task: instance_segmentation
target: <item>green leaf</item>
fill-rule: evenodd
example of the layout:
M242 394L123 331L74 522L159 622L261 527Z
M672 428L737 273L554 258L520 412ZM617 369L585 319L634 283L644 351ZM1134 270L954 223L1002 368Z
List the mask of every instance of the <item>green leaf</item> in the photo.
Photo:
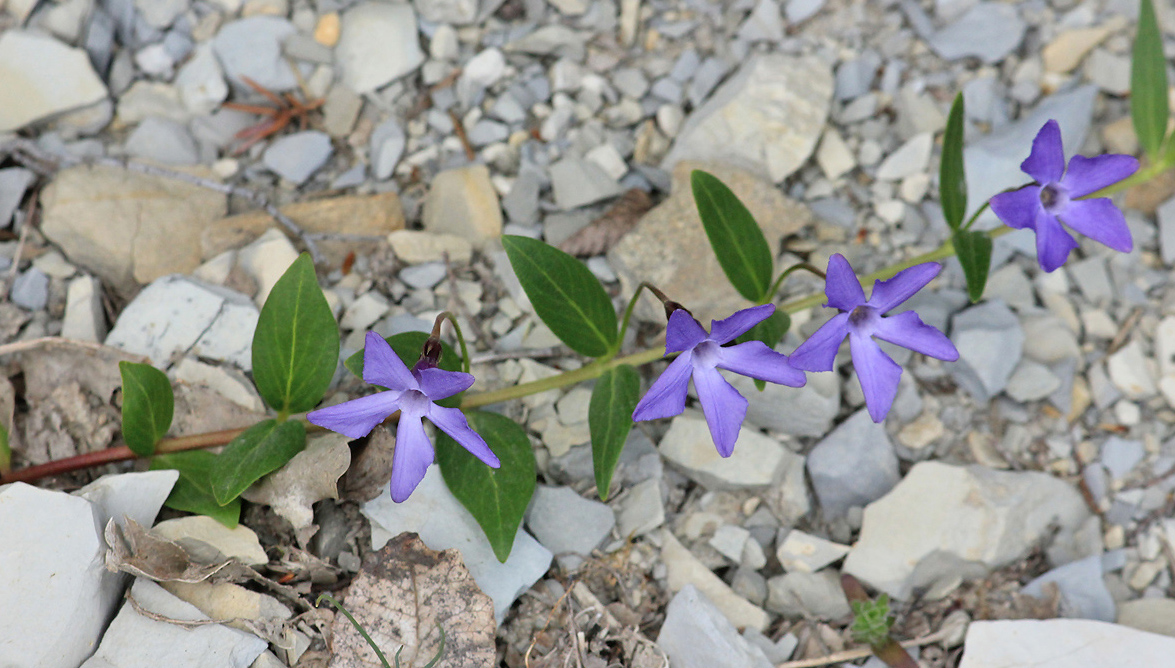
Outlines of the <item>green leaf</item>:
M150 470L174 469L179 471L179 477L170 494L164 503L168 508L209 516L230 528L235 528L239 522L241 503L239 499L235 499L227 505L221 506L212 494L211 481L212 469L216 456L205 450L192 450L155 456L152 460Z
M216 458L211 471L212 492L219 505L229 504L261 477L281 467L305 447L305 428L301 420L280 421L269 419L254 425L232 440Z
M411 369L419 359L425 342L429 335L424 332L402 332L385 339L408 368ZM442 341L442 353L437 367L447 371L462 371L462 360L458 352L447 343ZM362 380L363 375L365 348L360 350L344 360L344 367ZM460 398L463 392L438 402L440 406L455 407L460 406Z
M736 339L736 344L754 340L761 341L770 348L774 348L785 336L791 325L791 320L788 314L777 309L772 315ZM763 391L766 386L766 381L755 379L754 384L759 391Z
M445 483L454 495L475 518L485 533L499 561L505 562L510 553L521 521L535 489L536 463L529 439L521 426L513 420L500 414L483 411L471 411L466 414L470 426L482 436L500 461L500 468L494 469L484 464L443 432L437 431L436 455Z
M614 350L618 345L617 318L611 300L599 281L581 261L541 241L522 236L504 235L501 240L515 274L539 317L561 341L580 354L591 357L600 357Z
M283 415L312 409L320 402L336 370L339 352L339 333L331 310L319 286L310 255L303 253L274 285L261 311L252 344L252 360L254 381L260 394L268 405Z
M1141 0L1136 38L1134 42L1131 67L1131 111L1134 128L1140 144L1152 161L1157 160L1166 132L1169 114L1166 63L1163 51L1161 34L1157 22L1152 0Z
M0 474L6 474L11 471L11 449L9 443L9 433L7 428L2 424L0 424Z
M967 283L969 296L972 302L977 302L982 298L991 263L993 241L985 232L961 230L956 230L953 235L953 244L962 267Z
M944 135L940 171L940 199L945 219L952 230L958 230L963 222L967 205L967 192L964 162L964 99L962 93L958 93L950 110Z
M632 415L639 400L640 380L638 372L631 365L620 365L607 371L597 380L591 396L588 417L590 431L593 462L598 495L601 500L607 499L613 474L633 423Z
M119 361L119 367L123 387L122 410L122 436L128 447L138 456L145 457L154 454L157 442L165 436L171 425L174 411L174 396L170 381L164 373L148 364Z
M773 254L761 229L750 212L730 189L715 176L700 170L691 172L691 186L697 209L707 236L721 266L734 287L745 298L753 302L762 302L767 299L773 273Z

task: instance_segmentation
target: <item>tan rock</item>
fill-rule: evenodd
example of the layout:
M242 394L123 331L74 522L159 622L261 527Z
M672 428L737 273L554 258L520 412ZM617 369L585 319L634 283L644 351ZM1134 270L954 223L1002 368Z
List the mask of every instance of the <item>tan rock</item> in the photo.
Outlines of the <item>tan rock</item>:
M498 238L501 234L502 215L497 193L491 182L488 168L484 165L472 165L440 172L433 180L430 190L424 201L422 215L424 228L430 232L451 234L466 239L477 249L483 248L487 240Z
M45 190L42 199L44 210L42 232L59 246L72 261L97 275L124 295L133 292L138 286L170 273L187 273L201 263L200 240L204 227L224 215L227 206L224 195L176 180L144 175L117 168L81 166L63 170Z
M321 45L332 48L338 43L341 34L340 25L340 18L338 12L329 12L320 17L314 31L314 39Z
M391 232L404 228L403 210L398 196L393 191L374 195L353 195L296 203L281 208L282 212L308 233L320 233L363 236L371 239L361 241L324 239L317 243L330 266L338 268L351 250L357 253L369 252ZM209 259L225 251L245 246L258 238L268 229L284 230L277 221L262 210L220 219L207 226L199 243L203 259Z
M1139 147L1138 140L1134 131L1132 118L1128 115L1104 126L1102 130L1102 140L1107 152L1131 155L1137 154Z
M1096 27L1067 30L1056 36L1042 51L1042 57L1045 71L1055 73L1068 73L1078 66L1088 53L1105 39L1110 33L1110 29L1106 27Z
M732 288L711 248L697 212L689 182L692 169L702 169L716 176L736 194L759 223L771 248L778 249L783 237L795 233L814 220L807 206L786 197L770 182L745 170L725 165L682 162L674 169L671 196L644 216L633 231L620 240L607 255L620 280L623 293L630 295L641 281L648 281L663 291L670 298L681 302L703 323L728 316L734 311L751 305ZM633 312L644 321L664 322L664 311L652 300L641 299Z
M387 239L397 258L409 264L418 264L443 260L446 253L451 262L459 264L468 263L472 256L472 245L466 239L449 234L442 234L413 230L398 230L388 235Z
M1175 600L1167 598L1144 598L1120 603L1118 610L1118 624L1153 633L1169 636L1175 636Z
M675 593L692 584L710 600L727 618L731 623L740 628L752 628L761 631L768 627L769 615L762 609L736 593L724 582L699 560L667 530L661 532L662 544L662 557L667 569L667 579L670 592Z

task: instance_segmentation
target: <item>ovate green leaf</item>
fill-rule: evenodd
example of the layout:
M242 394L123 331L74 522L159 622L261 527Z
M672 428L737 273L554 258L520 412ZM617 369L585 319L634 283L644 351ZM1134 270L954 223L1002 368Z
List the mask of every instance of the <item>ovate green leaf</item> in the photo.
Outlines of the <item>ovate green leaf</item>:
M305 447L305 427L301 421L293 420L281 422L270 419L254 425L231 441L216 458L212 468L211 479L212 492L218 504L227 505L263 476L281 467Z
M967 204L967 192L964 163L964 99L961 92L954 99L948 118L943 140L942 157L940 167L940 198L945 219L952 230L959 229L965 216Z
M580 354L591 357L604 356L618 345L617 317L611 301L600 282L581 261L541 241L527 237L506 235L501 240L515 274L539 317L561 341Z
M1134 42L1131 66L1131 113L1135 132L1141 146L1152 161L1157 160L1166 132L1169 113L1167 73L1161 35L1151 0L1141 0L1136 38Z
M745 298L754 302L762 302L768 297L773 271L773 255L762 230L750 212L730 189L715 176L700 170L691 172L691 186L697 209L709 241L727 277L738 292Z
M504 563L509 555L524 514L534 492L536 480L536 465L533 451L525 431L514 420L499 414L482 411L471 411L466 414L470 427L481 435L500 461L500 468L494 469L484 464L443 432L437 431L436 457L446 484L454 495L479 523L499 560Z
M252 360L254 381L261 396L271 408L285 414L310 410L320 402L337 368L339 349L339 333L331 310L319 286L310 255L303 253L274 285L261 311L252 344Z
M209 516L230 528L235 528L239 522L241 503L239 499L235 499L226 505L220 505L213 495L211 485L212 469L216 456L206 450L193 450L155 456L151 462L151 470L174 469L179 472L179 477L170 494L164 503L168 508Z
M609 494L611 481L625 443L633 423L632 415L639 400L640 380L638 372L631 365L621 365L605 372L597 381L590 399L588 419L597 492L601 500L606 500Z
M165 436L172 423L174 408L174 396L170 381L164 373L150 365L121 361L119 365L123 388L122 407L122 436L128 447L137 455L144 457L154 454L157 442Z
M956 230L953 235L953 243L967 282L969 296L972 302L977 302L982 298L991 264L992 246L992 240L986 233L977 231Z

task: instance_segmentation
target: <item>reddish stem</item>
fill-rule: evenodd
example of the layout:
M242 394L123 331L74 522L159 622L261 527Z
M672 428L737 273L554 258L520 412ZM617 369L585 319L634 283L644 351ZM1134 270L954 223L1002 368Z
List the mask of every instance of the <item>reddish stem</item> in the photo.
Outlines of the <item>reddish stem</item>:
M139 457L126 446L119 446L53 461L17 470L0 477L0 485L16 482L29 482L42 478L109 463L132 460ZM245 429L231 429L160 440L157 446L156 455L225 445Z

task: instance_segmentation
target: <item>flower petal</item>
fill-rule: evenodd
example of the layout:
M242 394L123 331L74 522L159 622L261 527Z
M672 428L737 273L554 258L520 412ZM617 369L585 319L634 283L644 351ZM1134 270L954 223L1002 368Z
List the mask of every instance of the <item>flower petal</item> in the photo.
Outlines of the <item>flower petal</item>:
M888 280L876 281L868 304L874 308L879 314L883 314L903 303L924 287L940 273L942 265L932 262L921 264L902 270Z
M1034 139L1030 155L1021 164L1021 170L1028 174L1040 184L1059 182L1065 170L1065 160L1060 129L1056 121L1050 119L1042 128Z
M430 367L418 370L420 380L419 382L421 390L431 401L438 401L452 396L469 388L475 381L474 376L466 373L449 371L434 367Z
M728 457L732 454L749 402L723 378L716 369L696 369L693 375L695 389L718 453L723 457Z
M666 331L666 354L685 351L694 347L706 339L707 334L700 324L684 309L677 309L670 316Z
M404 363L394 351L384 338L374 331L368 331L365 337L365 345L363 378L365 382L395 390L418 389L418 383Z
M850 337L850 347L854 368L860 381L869 414L875 423L881 423L885 419L896 396L902 368L882 351L878 344L869 337L853 333Z
M485 464L493 468L500 468L500 462L483 438L469 426L466 416L460 409L443 407L433 404L428 410L427 417L435 426L453 439Z
M1092 157L1075 156L1070 160L1067 171L1060 183L1068 190L1069 197L1074 199L1082 197L1127 178L1139 169L1139 161L1130 155L1110 154Z
M1037 213L1042 209L1040 198L1041 187L1036 185L1028 185L1016 190L1000 193L990 198L990 206L992 210L1003 223L1015 229L1031 228L1035 225Z
M956 361L959 356L957 349L945 334L937 329L922 322L919 316L914 311L906 311L901 313L880 319L873 332L874 337L944 361Z
M840 313L821 326L812 336L802 343L796 349L789 357L790 364L795 368L807 371L832 371L835 358L841 343L848 334L850 330L848 313Z
M1110 198L1089 199L1070 201L1060 217L1062 222L1077 232L1120 252L1130 252L1133 247L1132 236L1123 214L1114 204Z
M1052 272L1065 262L1071 250L1077 248L1078 244L1053 215L1049 214L1042 209L1039 213L1035 224L1038 261L1043 269L1047 272Z
M726 319L713 321L708 339L721 345L725 344L751 329L755 326L769 317L774 313L776 307L772 304L766 304L737 311Z
M405 501L411 494L423 478L429 465L433 462L435 455L432 445L425 432L420 415L406 415L402 414L397 429L390 489L392 500L397 503Z
M866 300L860 282L846 258L838 253L830 257L826 273L826 289L827 305L844 311L850 311L857 306L864 304Z
M345 402L340 404L309 412L306 417L309 422L344 435L353 439L367 435L377 425L400 408L400 392L389 390Z
M633 421L643 421L675 416L681 413L684 409L689 379L693 369L691 352L685 352L672 361L667 368L638 403L633 413Z
M778 384L799 388L805 384L806 378L803 372L793 367L786 356L773 350L760 341L751 341L726 348L719 348L716 352L718 359L717 367L745 376Z

